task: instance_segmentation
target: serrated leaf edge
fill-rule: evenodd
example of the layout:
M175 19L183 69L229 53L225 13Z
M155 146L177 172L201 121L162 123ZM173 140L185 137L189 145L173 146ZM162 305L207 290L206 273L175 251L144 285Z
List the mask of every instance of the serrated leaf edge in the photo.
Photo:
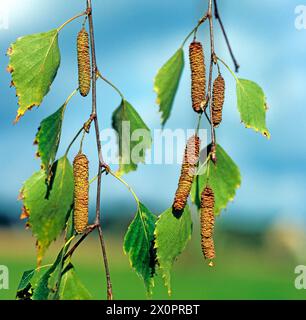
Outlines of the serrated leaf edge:
M15 70L14 70L13 66L9 63L7 66L7 71L11 74L12 80L12 86L14 86L16 91L16 96L18 97L18 101L17 103L19 107L17 111L17 114L15 119L14 122L15 125L26 112L31 110L35 106L39 107L43 101L39 102L33 102L33 103L26 106L24 107L27 108L23 111L20 110L20 99L19 99L21 95L19 91L15 85L13 81L13 74ZM13 42L7 50L7 51L6 55L10 57L12 54L14 45L24 37L18 37L15 42ZM59 33L57 29L53 29L48 32L55 31L56 31L55 35L52 40L50 46L44 59L45 62L46 58L46 57L49 53L50 49L54 43L54 42L58 36ZM51 82L48 87L48 91L46 92L49 92L52 84Z
M160 115L161 119L162 128L164 127L167 121L170 118L171 112L170 113L167 120L165 117L160 107L161 102L160 93L160 89L157 85L157 78L159 74L162 69L167 63L175 54L181 50L183 54L183 64L182 69L180 75L180 79L181 77L185 66L184 61L184 51L182 47L180 47L163 65L159 68L153 80L153 90L156 94L155 104L158 106L158 114ZM176 91L175 95L175 97L177 93Z
M136 214L132 220L132 221L129 226L127 231L126 232L123 243L125 243L125 239L127 234L129 233L131 229L131 225L139 213L143 227L146 239L147 245L149 242L149 241L147 233L141 212L140 211L140 206L139 204L137 210ZM128 258L130 265L140 279L143 280L143 278L136 269L130 257L129 252L126 251L125 246L123 246L123 251L124 253ZM153 292L153 288L155 287L154 277L151 277L149 281L150 286L146 287L148 286L145 285L147 292L148 296L152 296ZM148 248L149 250L150 248L150 244Z
M165 287L166 287L168 291L168 295L170 296L172 295L171 280L171 272L165 272L164 273L165 268L163 268L160 264L159 267L161 269L162 273L162 278L164 281ZM155 242L154 249L156 249L156 255L157 261L159 261L158 248L159 248L157 238L158 234L157 229L157 225L163 213L167 211L166 210L161 214L159 215L155 224L155 228L154 232ZM178 255L179 255L184 251L192 237L192 233L191 233L186 241L186 245L184 247ZM167 273L169 274L169 276L168 278ZM185 211L187 207L188 206L186 206Z
M241 124L242 122L245 127L245 128L254 130L254 131L259 133L261 134L269 140L270 140L271 136L271 135L268 129L267 128L263 129L260 129L256 127L249 125L248 125L243 121L241 119ZM266 97L263 90L258 84L253 81L247 79L237 78L236 79L236 83L243 89L241 90L245 90L243 86L240 82L240 80L245 80L251 82L259 87L262 92L262 93L264 97L264 101L266 104ZM241 112L239 106L238 109L240 115L241 117ZM265 113L266 115L266 111L265 109Z

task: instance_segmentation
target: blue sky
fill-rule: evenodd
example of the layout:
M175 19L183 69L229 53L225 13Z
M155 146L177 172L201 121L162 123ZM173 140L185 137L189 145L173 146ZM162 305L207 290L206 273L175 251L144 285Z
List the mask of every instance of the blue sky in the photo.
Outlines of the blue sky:
M226 214L227 218L239 221L273 216L278 218L285 217L298 221L305 218L306 180L305 164L306 158L305 138L306 98L306 30L296 31L294 8L303 1L282 0L278 1L234 0L230 1L220 1L219 7L232 45L241 67L239 76L255 81L264 88L270 108L266 118L271 134L271 141L267 140L256 133L242 126L236 106L235 84L233 78L224 70L227 87L223 125L218 130L218 140L240 167L243 178L243 182L235 200L229 207ZM160 128L160 120L153 90L153 79L158 69L177 49L184 38L197 22L207 7L207 0L169 0L165 1L117 0L93 0L97 42L97 56L100 70L120 88L151 129ZM77 85L75 39L82 20L76 21L67 26L60 35L60 45L62 58L61 67L50 92L40 107L26 114L16 126L12 124L18 106L14 89L9 89L10 77L4 70L7 64L6 49L18 36L39 32L47 31L60 25L71 16L82 11L85 1L33 0L0 1L10 3L9 30L0 30L0 87L1 123L0 194L1 212L18 217L20 204L15 200L22 184L34 171L39 169L39 160L35 159L35 148L32 143L41 120L57 110ZM135 190L141 200L157 214L171 205L179 173L179 165L141 165L138 171L125 177ZM196 116L190 111L190 73L187 62L171 118L167 124L166 128L194 128ZM103 200L106 215L115 213L132 215L134 209L133 200L123 187L111 178L105 178L103 184ZM90 109L90 100L75 96L67 110L64 123L62 142L59 151L60 156L74 134L84 121ZM98 83L98 101L99 115L102 128L109 128L111 124L111 114L121 101L108 86ZM219 28L216 23L216 53L232 65ZM86 138L85 150L93 165L92 176L96 170L96 149L93 135ZM198 33L202 42L208 46L207 26Z

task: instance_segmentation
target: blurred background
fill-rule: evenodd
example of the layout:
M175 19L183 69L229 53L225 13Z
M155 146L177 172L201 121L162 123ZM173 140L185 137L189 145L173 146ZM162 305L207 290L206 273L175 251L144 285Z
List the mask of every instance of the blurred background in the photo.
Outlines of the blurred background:
M173 299L305 299L306 292L294 288L294 270L297 265L306 265L305 204L306 195L305 146L303 142L306 132L305 120L306 82L306 30L295 29L295 7L303 3L294 0L244 1L237 0L227 1L219 0L219 8L235 54L241 66L239 76L257 82L265 91L270 109L267 114L267 123L271 133L270 141L241 125L236 105L235 83L227 71L223 71L227 85L224 122L218 131L218 141L241 168L242 185L234 201L217 221L216 236L218 258L214 269L209 269L201 257L196 212L193 238L186 251L175 264L173 275ZM63 29L59 38L62 60L58 75L50 92L40 107L27 113L17 125L13 125L17 107L15 90L9 88L10 76L5 70L8 60L5 53L10 44L21 35L47 31L60 25L74 14L83 11L85 1L0 0L0 10L7 12L8 26L0 28L0 100L1 104L0 211L0 265L7 265L10 270L10 290L0 290L0 299L13 299L23 271L35 266L35 240L20 221L21 203L17 201L18 192L23 182L39 169L40 161L35 158L36 149L33 142L40 121L57 110L77 85L75 38L79 30L82 19L73 22ZM151 129L160 129L160 120L153 90L153 79L157 71L176 50L207 8L207 0L154 1L128 0L93 0L96 30L98 63L102 73L120 88ZM141 281L130 268L128 258L122 253L122 243L125 231L136 210L133 199L125 189L110 177L103 180L102 208L107 245L109 249L115 299L145 299L145 291ZM179 165L152 165L139 165L138 171L125 177L142 201L152 212L159 214L171 205L180 170ZM81 279L96 298L104 298L104 274L97 240L93 235L76 253L74 261ZM190 73L187 62L171 116L166 128L195 128L196 116L190 110ZM57 155L62 155L75 133L83 123L90 109L90 97L86 100L75 96L66 111L61 144ZM103 129L111 127L111 114L120 102L119 96L103 83L98 83L98 104L100 120ZM218 55L232 65L220 28L216 22L216 50ZM94 137L89 135L85 142L85 151L92 163L92 177L96 174L96 147ZM167 293L158 277L154 298L167 299ZM53 244L44 262L52 261L61 242ZM208 29L204 26L198 36L208 46ZM92 214L94 211L94 187L92 193Z

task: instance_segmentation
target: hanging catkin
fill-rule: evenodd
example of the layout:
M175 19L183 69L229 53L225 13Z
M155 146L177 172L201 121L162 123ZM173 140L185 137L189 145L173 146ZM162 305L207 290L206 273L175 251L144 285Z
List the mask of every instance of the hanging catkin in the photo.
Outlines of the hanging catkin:
M187 201L188 197L190 193L194 177L196 173L196 168L199 156L200 143L200 139L196 136L192 136L188 141L185 150L183 162L181 172L181 174L173 205L173 209L176 211L181 211L185 208Z
M193 41L190 45L189 52L191 69L192 87L192 105L195 112L199 113L203 112L204 107L206 99L206 71L204 53L203 48L201 42Z
M214 127L218 127L221 124L222 120L222 112L224 103L225 93L225 82L222 76L219 74L217 78L215 80L213 86L213 123Z
M87 31L83 28L82 28L78 35L77 40L78 65L79 88L80 93L83 97L87 96L90 90L91 84L91 67L90 63L89 44L89 37Z
M215 252L213 236L215 220L214 211L215 202L213 190L207 185L202 194L201 201L201 245L203 254L206 259L214 260L215 256Z
M89 174L88 163L89 163L87 157L83 154L79 153L75 158L73 163L74 181L74 224L76 232L80 233L84 232L88 224L88 203L89 195L88 197L89 187L89 183L88 178Z

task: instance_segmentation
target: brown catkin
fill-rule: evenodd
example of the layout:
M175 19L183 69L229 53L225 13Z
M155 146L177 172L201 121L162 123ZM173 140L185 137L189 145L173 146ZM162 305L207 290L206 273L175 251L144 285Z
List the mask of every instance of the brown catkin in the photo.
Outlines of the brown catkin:
M87 32L84 27L79 33L77 39L77 46L78 66L79 88L80 93L83 97L87 96L90 90L91 84L91 67L90 63L89 42L89 37Z
M173 205L173 209L176 211L181 211L185 208L187 201L188 197L190 193L194 177L196 173L196 167L198 162L200 145L200 139L196 136L192 136L188 141L185 150L183 162L181 170L181 174Z
M213 109L213 123L214 127L218 127L221 124L222 120L222 112L224 103L225 95L225 82L222 76L219 74L217 78L215 80L213 86L213 101L212 105Z
M203 112L204 107L206 99L206 71L204 53L203 48L201 42L193 41L190 45L189 50L190 64L191 68L192 90L192 106L195 112L199 113Z
M73 164L74 182L74 226L77 233L83 233L88 225L88 218L89 184L88 178L89 176L89 163L87 158L84 154L80 153L75 157Z
M201 201L201 245L203 254L206 259L214 260L215 256L215 250L213 237L215 220L214 210L215 202L214 193L212 189L207 185L202 194Z

